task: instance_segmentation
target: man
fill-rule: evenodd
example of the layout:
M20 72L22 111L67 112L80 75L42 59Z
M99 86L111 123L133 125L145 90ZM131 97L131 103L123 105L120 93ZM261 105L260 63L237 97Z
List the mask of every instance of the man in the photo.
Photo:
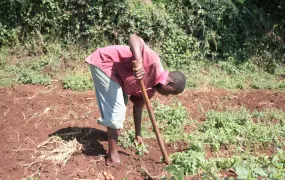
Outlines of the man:
M138 143L142 143L141 130L141 125L142 109L144 105L143 97L140 91L140 87L137 81L139 79L143 79L149 98L153 96L156 91L163 95L178 94L184 90L186 81L184 74L178 71L169 72L163 69L158 55L146 45L142 39L133 33L129 39L129 46L118 45L116 46L109 46L98 49L85 59L90 64L90 68L94 82L97 102L100 110L101 116L97 121L100 124L107 127L108 139L108 154L107 165L120 162L119 156L117 148L117 143L119 132L123 127L123 121L125 120L126 110L126 105L129 97L133 104L133 114L135 126L135 138ZM138 63L138 68L133 68L132 61L137 59Z

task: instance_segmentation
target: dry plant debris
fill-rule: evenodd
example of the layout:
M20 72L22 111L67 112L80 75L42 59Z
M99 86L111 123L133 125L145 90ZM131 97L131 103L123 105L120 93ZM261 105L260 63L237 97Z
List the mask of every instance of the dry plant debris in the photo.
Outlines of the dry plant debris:
M47 160L51 161L55 164L63 164L64 167L66 163L69 160L72 155L81 153L82 147L82 146L76 139L69 141L62 140L60 137L56 136L51 136L45 141L38 145L37 148L36 156L35 158L37 162L41 162Z

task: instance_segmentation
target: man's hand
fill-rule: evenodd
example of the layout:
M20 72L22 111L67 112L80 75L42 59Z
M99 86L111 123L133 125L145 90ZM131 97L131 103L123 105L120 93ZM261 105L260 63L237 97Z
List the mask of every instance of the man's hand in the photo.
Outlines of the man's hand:
M137 62L137 67L134 67L133 69L133 73L136 80L142 79L142 77L143 77L145 73L142 62L138 61Z

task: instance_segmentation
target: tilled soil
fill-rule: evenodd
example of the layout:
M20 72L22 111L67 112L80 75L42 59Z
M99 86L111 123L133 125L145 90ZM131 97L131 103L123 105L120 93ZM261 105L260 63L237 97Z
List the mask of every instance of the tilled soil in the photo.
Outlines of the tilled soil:
M99 117L99 110L96 103L95 94L93 91L81 92L73 92L68 90L64 90L60 87L50 88L28 85L22 85L11 88L0 88L0 131L1 135L0 144L0 179L20 179L33 175L39 175L41 179L105 179L104 174L110 174L116 179L146 179L151 176L154 177L163 175L165 164L160 162L161 155L160 150L155 139L147 139L145 140L148 145L149 154L139 157L132 148L126 149L120 147L119 151L122 164L114 166L106 166L105 161L107 147L107 136L105 127L98 125L95 120ZM188 90L177 96L173 96L163 97L157 94L154 98L165 104L169 104L174 100L179 100L186 108L192 118L196 118L202 121L205 120L204 113L210 110L222 110L230 108L239 108L242 106L250 110L261 110L271 108L281 109L285 112L285 93L281 92L265 90L230 91L219 89L206 89L202 90ZM55 164L50 161L36 162L35 157L36 153L39 148L39 144L56 134L61 137L64 141L68 141L76 139L82 148L81 152L76 154L72 155L65 165L61 164ZM169 154L179 151L187 150L187 144L180 142L172 144L167 144L166 147ZM131 116L132 110L132 104L128 103L128 116ZM185 127L185 131L191 133L191 127ZM128 129L128 123L124 126Z

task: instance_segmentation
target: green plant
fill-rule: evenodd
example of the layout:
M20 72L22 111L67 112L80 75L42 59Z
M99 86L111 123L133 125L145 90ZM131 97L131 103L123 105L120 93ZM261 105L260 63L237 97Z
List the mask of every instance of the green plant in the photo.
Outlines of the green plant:
M201 87L205 86L210 86L227 89L247 89L251 88L258 89L284 89L284 81L281 77L282 77L285 71L284 67L281 66L276 69L276 74L271 74L265 71L249 61L245 62L246 63L236 65L234 60L230 59L227 61L220 61L217 63L193 62L189 63L188 71L184 71L188 77L187 80L187 86L193 88Z
M15 70L18 68L16 66L8 65L2 65L0 69L0 77L1 81L0 82L0 86L10 86L16 84L17 80L17 74Z
M279 65L284 63L284 16L279 15L284 11L285 4L280 1L246 1L242 0L236 1L228 0L218 1L185 0L156 1L148 6L138 0L84 1L77 1L69 0L65 1L55 0L34 1L30 0L24 1L5 0L0 4L0 46L10 46L18 43L28 49L28 55L36 56L46 54L50 43L59 42L64 48L74 44L82 49L93 49L111 44L127 44L129 33L136 33L159 52L164 62L170 67L188 69L193 60L228 61L230 57L235 59L235 65L253 60L255 64L262 67L268 72L273 73ZM236 69L220 62L221 67L231 71L234 73ZM231 83L231 80L213 82L221 86ZM235 87L244 88L246 87L239 83ZM193 83L190 87L197 87Z
M284 132L284 122L285 113L280 110L259 111L249 112L242 108L237 111L229 110L231 111L220 112L212 111L208 112L206 121L198 124L197 130L190 134L186 138L190 145L189 151L175 153L170 156L173 160L168 171L173 174L173 175L179 171L186 175L200 174L200 176L207 179L210 178L217 178L217 173L222 170L226 170L233 168L240 179L256 179L259 175L268 178L282 179L285 176L284 171L284 152L280 149L285 145ZM271 157L260 153L255 153L262 149L266 149L270 147L276 150ZM209 146L213 156L206 158L206 152L205 147ZM220 146L223 146L225 150L221 153ZM253 122L252 118L255 118L255 122ZM225 153L229 155L222 155Z
M183 170L181 170L177 165L173 165L171 166L166 166L164 169L172 175L173 175L174 178L178 180L183 180L184 178L184 174Z
M82 74L70 74L63 78L62 82L65 89L70 89L76 91L83 91L93 89L94 87L93 81L92 81L90 76Z
M51 80L51 77L47 75L41 74L35 71L29 70L20 70L18 75L17 73L18 78L17 81L18 83L29 84L36 84L45 85L49 85Z
M204 152L188 151L186 152L176 153L172 155L171 154L171 159L173 159L172 163L174 164L169 167L169 168L173 169L176 165L176 169L177 169L185 175L190 175L197 174L201 172L210 171L209 175L208 173L208 179L210 175L211 176L212 173L216 172L214 168L216 168L211 165L210 161L207 161L205 156Z
M14 45L19 42L18 41L19 29L9 29L7 26L7 25L2 24L0 20L0 49L3 45L7 45L11 46Z
M119 145L125 148L132 147L134 146L135 136L135 131L130 129L128 130L123 131L119 137L118 142Z
M136 155L137 154L140 156L144 156L142 155L147 154L150 152L147 150L147 146L143 143L139 143L136 141L133 143L135 144L134 147L136 151Z
M186 34L186 32L184 31L176 25L174 24L171 25L172 21L168 27L173 29L168 31L168 38L164 41L163 42L159 51L161 51L161 56L166 65L172 68L178 69L182 68L183 69L187 69L193 60L199 60L204 58L204 51L200 49L199 45L199 41L196 38Z
M183 139L184 129L184 125L185 125L189 122L188 114L186 110L182 105L180 102L174 103L170 106L161 104L155 101L154 105L155 109L154 112L158 125L160 128L166 141L171 142Z

